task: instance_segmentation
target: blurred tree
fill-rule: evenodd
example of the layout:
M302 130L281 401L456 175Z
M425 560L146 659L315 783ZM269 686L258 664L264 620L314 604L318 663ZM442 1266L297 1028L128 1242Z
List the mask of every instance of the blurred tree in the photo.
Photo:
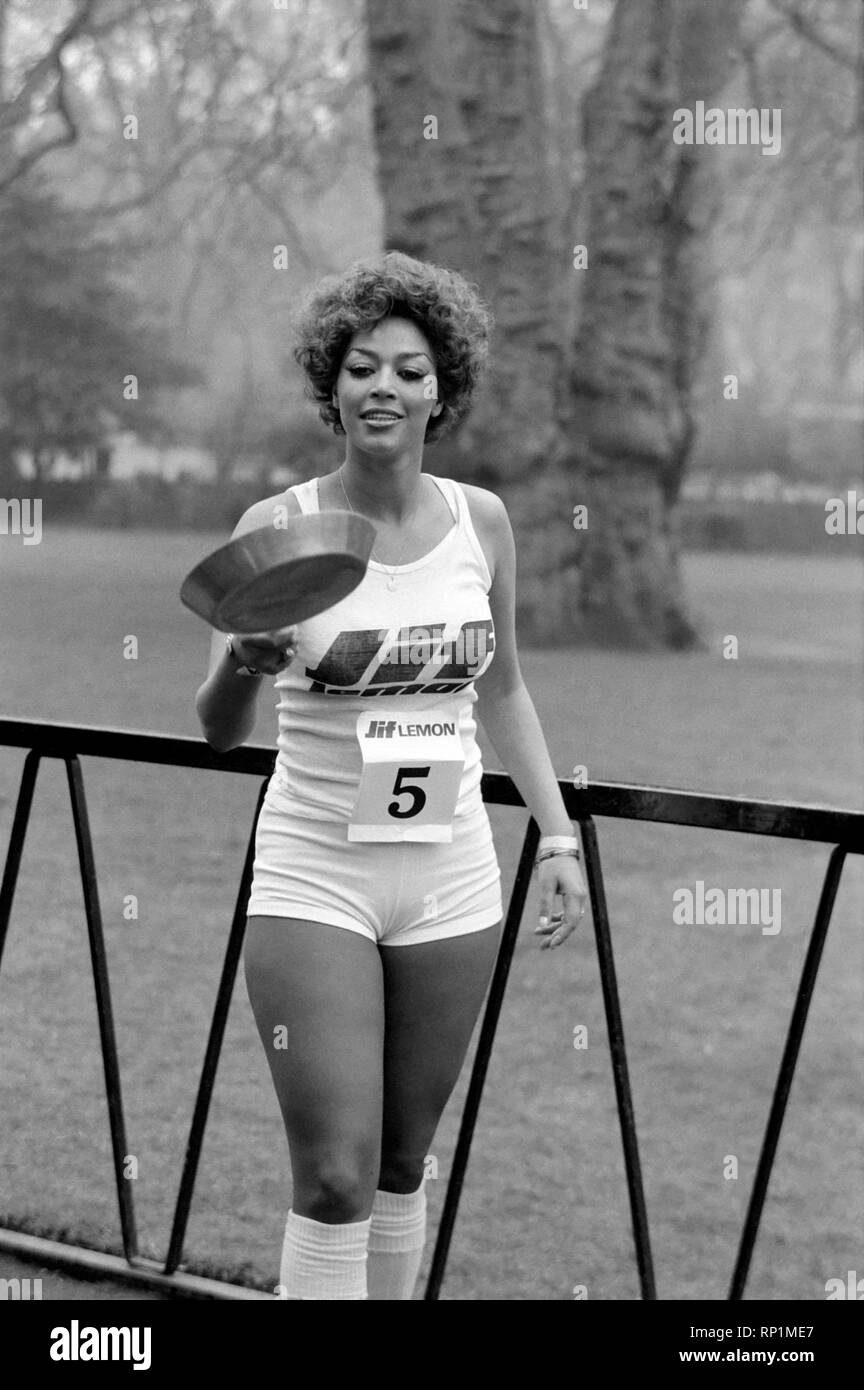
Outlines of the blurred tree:
M65 34L61 55L66 99L78 139L48 153L40 167L63 188L65 202L90 214L93 228L127 248L124 274L165 334L172 356L202 364L202 386L165 402L177 431L190 440L221 434L220 457L230 469L247 448L225 414L244 374L253 362L256 421L251 435L277 427L287 411L306 409L294 366L286 372L286 330L292 310L312 280L376 246L379 228L372 169L361 35L363 0L300 0L251 5L239 0L96 0L86 25L71 33L67 22L82 0L2 0L9 38L0 65L8 93L23 91ZM32 107L16 103L15 144L22 151L57 133L59 117L52 109L50 81Z
M671 138L673 108L694 94L708 101L722 89L743 0L719 7L708 0L617 0L598 73L584 106L585 177L579 200L582 222L577 236L567 222L573 191L555 182L549 151L554 134L548 112L548 56L542 39L545 6L524 0L489 6L455 0L428 7L422 0L368 0L371 75L387 244L460 269L483 285L499 326L489 383L457 442L467 476L494 478L508 496L530 571L541 578L527 604L535 634L547 642L579 637L682 647L696 639L681 595L672 511L693 433L691 397L706 321L697 264L716 202L716 185L702 174L701 149L677 146ZM575 244L583 243L588 257L575 342L564 342L579 269ZM586 528L573 535L573 507L589 504ZM542 488L535 475L550 466Z
M750 329L761 341L762 391L778 414L807 399L859 404L864 344L861 311L864 206L860 173L862 133L864 129L864 5L856 16L846 0L768 0L767 10L752 14L745 45L752 100L780 107L788 118L784 133L786 156L767 185L742 168L736 182L740 189L737 215L759 231L750 237L750 258L763 261L750 292ZM765 370L772 351L776 372Z
M56 2L48 9L42 0L31 0L25 12L11 0L0 0L0 193L53 150L75 143L79 135L79 123L70 87L67 53L75 44L108 34L113 28L129 20L135 0L75 0L61 9L59 26ZM21 71L11 75L9 53L12 22L16 18L39 29L42 40L31 60Z
M717 369L749 371L750 411L770 406L770 425L806 392L850 394L860 374L860 72L848 0L745 0L700 0L591 0L587 11L559 0L294 0L250 6L241 0L0 0L0 197L43 169L116 245L115 269L169 333L173 356L208 364L207 388L174 399L217 450L227 474L237 458L265 459L292 446L285 406L301 408L300 383L285 372L284 329L306 284L380 244L365 82L370 82L387 243L463 270L491 300L497 321L491 370L470 420L437 450L437 466L500 489L511 506L520 552L522 616L546 642L581 636L684 645L692 638L677 571L674 505L692 442L700 387L716 389ZM736 58L750 78L750 101L736 93L731 105L783 106L784 157L753 160L751 151L675 147L668 138L672 108L728 97L730 65ZM718 431L735 447L749 428L742 408L729 428L726 403L715 412ZM715 292L724 328L708 366L703 343ZM591 494L588 528L574 534L570 513ZM587 246L588 270L573 267L573 246ZM368 17L368 72L359 44ZM273 266L277 242L289 268ZM858 118L848 115L857 79Z
M569 385L561 414L566 437L562 463L578 488L578 503L587 506L587 526L579 532L579 577L573 597L578 629L597 639L685 648L695 640L680 582L674 506L693 436L692 385L704 345L706 318L700 264L719 198L720 172L712 146L675 144L670 137L672 111L700 99L710 106L721 92L734 59L734 42L744 0L639 0L617 0L600 75L585 104L587 160L585 197L587 236L591 257Z
M374 243L378 228L366 212L348 217L350 207L368 199L371 166L357 148L368 141L361 45L362 0L343 0L336 15L327 0L296 0L251 7L239 0L0 0L0 131L6 131L8 189L21 174L21 157L43 150L45 174L65 184L64 200L90 215L92 228L125 249L124 276L163 328L171 356L207 367L200 389L166 401L177 429L190 437L221 433L219 457L228 469L247 447L225 407L254 359L256 422L245 431L253 435L277 426L288 404L302 410L300 382L285 379L285 329L289 311L310 280ZM75 132L74 142L57 106L57 85ZM275 247L282 247L285 268L274 266Z
M491 6L464 0L367 0L368 36L380 188L385 206L385 245L461 271L479 284L495 311L496 329L490 371L470 417L446 449L448 466L463 477L493 476L503 480L521 477L547 457L555 436L555 394L563 357L568 304L560 289L568 263L564 219L569 206L569 188L553 177L557 166L549 104L549 34L542 28L543 8L530 0L503 0Z
M216 467L215 482L227 482L238 462L246 462L259 453L262 423L256 409L256 396L250 360L247 354L239 376L231 392L221 397L203 432L202 443L214 456Z
M57 453L91 461L105 471L104 449L112 435L127 429L142 439L163 442L168 436L159 391L192 385L200 374L168 353L163 334L150 324L117 272L123 249L93 238L89 218L64 206L56 196L37 186L33 174L9 187L0 205L0 486L15 478L14 456L19 450L30 456L38 479L49 475ZM124 379L135 376L138 398L124 400Z
M0 0L0 135L5 135L6 164L0 171L0 191L52 151L64 145L87 143L92 175L102 174L91 208L102 216L117 215L148 205L177 183L194 184L199 194L217 177L229 188L252 188L263 206L275 207L303 244L281 179L289 162L309 180L321 179L323 151L335 159L348 143L335 129L337 113L351 107L363 79L346 57L358 31L357 0L346 0L344 17L336 24L325 0L288 0L253 11L233 0L68 0L58 8L57 0Z
M747 148L727 151L723 197L702 274L717 282L718 309L701 375L700 428L691 465L717 472L822 470L826 476L847 476L861 452L850 416L861 409L861 382L864 371L864 327L861 316L864 228L861 178L863 5L857 14L845 0L750 0L737 40L742 63L734 104L782 111L782 153L778 158L754 160ZM801 444L791 447L798 417L822 421L822 440L809 460L801 458ZM719 389L727 372L738 374L741 399L730 405Z

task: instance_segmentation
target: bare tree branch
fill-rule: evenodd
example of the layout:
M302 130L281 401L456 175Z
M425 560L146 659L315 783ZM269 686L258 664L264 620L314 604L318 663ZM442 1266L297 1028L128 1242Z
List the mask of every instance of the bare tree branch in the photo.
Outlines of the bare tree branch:
M5 103L0 116L0 127L18 124L29 109L32 96L47 77L60 66L60 58L66 46L85 29L99 0L80 0L79 7L63 30L56 36L47 53L34 64L15 97Z
M48 109L62 120L64 128L57 136L46 139L21 155L0 180L0 194L52 150L76 143L80 132L68 99L67 75L62 56L73 41L83 35L93 36L106 33L128 19L133 10L117 11L100 26L94 22L101 0L79 0L73 15L65 26L55 37L46 53L33 64L14 97L0 104L0 134L8 133L26 122L36 95L53 75L53 105Z
M769 0L771 7L786 20L792 29L801 37L805 39L839 64L853 71L857 71L858 65L857 59L836 46L829 41L814 22L789 0Z

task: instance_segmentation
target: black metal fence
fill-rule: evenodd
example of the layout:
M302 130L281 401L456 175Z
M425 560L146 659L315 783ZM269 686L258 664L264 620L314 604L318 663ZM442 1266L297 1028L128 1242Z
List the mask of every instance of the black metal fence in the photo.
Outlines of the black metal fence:
M219 756L200 739L77 725L0 718L0 745L27 749L0 891L0 961L8 927L39 764L43 757L61 758L66 767L82 883L97 1007L124 1257L0 1228L0 1250L90 1274L113 1277L186 1297L261 1299L273 1295L199 1276L179 1268L213 1088L243 941L254 854L255 826L274 762L274 749L252 745ZM80 758L88 756L262 776L212 1017L165 1261L161 1264L139 1255L131 1185L122 1174L127 1149L120 1077L97 879ZM864 813L603 782L578 789L563 781L559 784L570 816L580 828L598 954L641 1295L649 1301L657 1298L629 1075L595 816L697 827L816 842L832 846L795 999L728 1296L738 1301L743 1295L819 965L846 854L864 854ZM529 817L480 1031L425 1294L432 1301L440 1294L483 1089L539 839L539 826ZM483 775L482 794L486 803L525 807L509 776L493 772Z

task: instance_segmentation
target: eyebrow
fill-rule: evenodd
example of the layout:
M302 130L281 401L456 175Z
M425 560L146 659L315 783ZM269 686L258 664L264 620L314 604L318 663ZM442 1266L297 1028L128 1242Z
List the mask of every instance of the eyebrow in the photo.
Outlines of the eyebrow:
M429 355L422 351L416 351L410 352L406 351L396 355L396 360L398 361L416 357L425 357L428 361L432 361ZM374 358L380 360L379 354L370 349L356 346L347 350L350 352L359 352Z

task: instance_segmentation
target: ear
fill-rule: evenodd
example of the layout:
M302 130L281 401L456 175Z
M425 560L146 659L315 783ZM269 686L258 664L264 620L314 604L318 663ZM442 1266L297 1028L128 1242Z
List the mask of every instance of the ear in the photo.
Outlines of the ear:
M433 408L431 412L431 416L436 417L442 413L443 409L443 402L438 401Z

